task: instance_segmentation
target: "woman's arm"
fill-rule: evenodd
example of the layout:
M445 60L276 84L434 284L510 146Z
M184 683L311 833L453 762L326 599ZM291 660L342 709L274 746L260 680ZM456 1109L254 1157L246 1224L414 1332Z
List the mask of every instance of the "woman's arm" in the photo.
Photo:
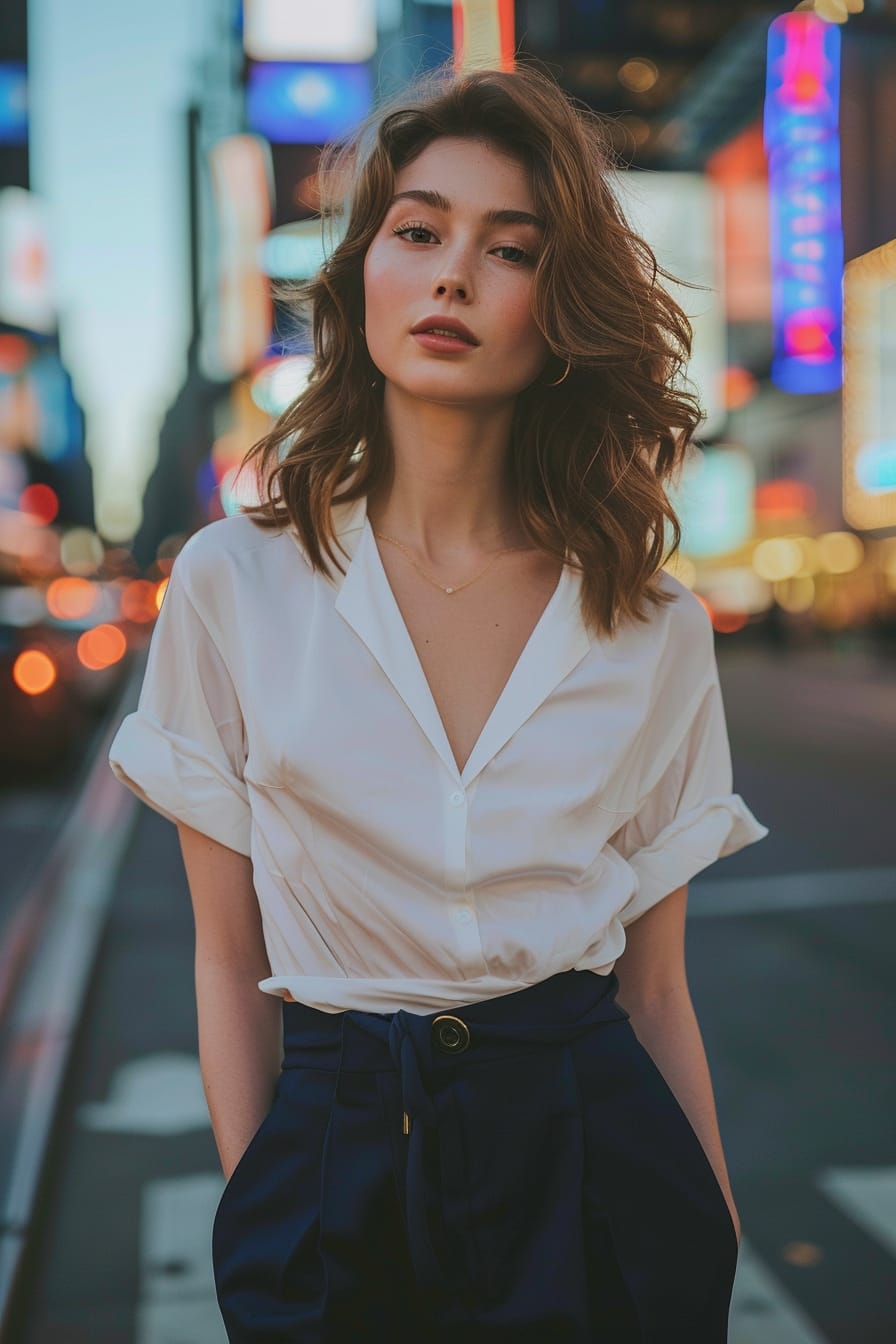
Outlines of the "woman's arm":
M281 999L260 992L256 982L271 975L249 858L179 821L177 829L192 902L196 932L195 971L200 1067L214 1135L225 1176L229 1177L270 1107L282 1060Z
M702 1038L689 993L685 965L684 926L688 890L687 883L658 902L626 927L626 948L614 966L619 983L618 1001L629 1013L632 1026L674 1094L698 1136L723 1191L740 1241L740 1222L734 1202L720 1136L711 1081Z

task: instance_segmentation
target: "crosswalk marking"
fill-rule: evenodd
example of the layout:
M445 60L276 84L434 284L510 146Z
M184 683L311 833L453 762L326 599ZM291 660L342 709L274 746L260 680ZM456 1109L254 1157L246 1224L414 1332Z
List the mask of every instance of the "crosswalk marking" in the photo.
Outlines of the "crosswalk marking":
M226 1344L226 1334L216 1301L211 1261L211 1227L224 1184L221 1173L200 1173L150 1182L144 1187L141 1212L140 1259L140 1291L135 1344Z
M143 1134L175 1135L209 1127L210 1123L198 1057L192 1054L173 1052L157 1052L124 1062L111 1080L108 1100L83 1104L78 1111L79 1122L87 1128L101 1131Z
M896 1166L855 1168L830 1168L820 1174L816 1182L827 1196L872 1237L883 1244L892 1255L896 1256Z
M221 1173L199 1173L149 1182L144 1189L141 1213L140 1288L135 1344L227 1344L216 1300L211 1262L211 1227L224 1184ZM829 1344L828 1336L823 1334L743 1236L741 1242L730 1313L729 1344ZM817 1185L844 1213L896 1256L896 1167L830 1168L818 1174Z
M140 1297L135 1344L227 1344L216 1300L211 1266L210 1230L223 1187L223 1176L211 1172L149 1182L144 1190L141 1225ZM741 1243L731 1306L729 1344L828 1344L827 1337L821 1334L786 1290L752 1250L745 1236Z
M742 1236L734 1285L729 1322L729 1344L828 1344L828 1336L821 1334L799 1305L751 1248L746 1238Z

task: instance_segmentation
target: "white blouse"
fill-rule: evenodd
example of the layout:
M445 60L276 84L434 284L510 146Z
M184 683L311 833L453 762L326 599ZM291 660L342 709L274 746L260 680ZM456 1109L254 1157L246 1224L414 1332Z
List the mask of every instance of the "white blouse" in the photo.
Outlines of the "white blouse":
M352 561L331 579L313 570L293 528L264 532L243 514L215 521L191 536L176 558L153 634L137 710L122 720L108 757L115 775L151 807L250 857L272 975L258 987L326 1011L434 1012L518 990L569 968L608 974L625 947L625 926L708 865L769 834L735 792L710 619L696 596L665 570L660 579L679 599L610 639L589 633L579 611L580 576L568 563L462 771L458 770L423 670L385 573L362 500L333 510L337 532Z

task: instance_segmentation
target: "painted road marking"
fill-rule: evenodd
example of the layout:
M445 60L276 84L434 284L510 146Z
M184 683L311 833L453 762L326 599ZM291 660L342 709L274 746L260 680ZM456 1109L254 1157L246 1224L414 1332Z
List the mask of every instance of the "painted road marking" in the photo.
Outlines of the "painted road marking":
M81 1105L77 1118L86 1127L98 1131L153 1135L174 1135L210 1127L209 1115L197 1056L184 1053L161 1052L131 1060L121 1066L112 1078L108 1101Z
M742 1236L730 1312L729 1344L828 1344L828 1337L819 1331L792 1296L752 1250L746 1238Z
M896 1256L896 1166L857 1168L831 1168L821 1172L816 1182L829 1198L874 1239L883 1244L892 1255Z
M224 1186L222 1173L198 1173L177 1178L152 1181L144 1187L141 1211L140 1242L140 1281L135 1344L226 1344L226 1334L217 1304L211 1261L211 1227Z
M227 1344L215 1296L210 1247L211 1227L224 1184L221 1174L203 1173L150 1182L144 1189L141 1220L140 1291L135 1344ZM746 1238L742 1238L731 1304L729 1344L828 1344L827 1336L820 1333L793 1298L753 1252Z

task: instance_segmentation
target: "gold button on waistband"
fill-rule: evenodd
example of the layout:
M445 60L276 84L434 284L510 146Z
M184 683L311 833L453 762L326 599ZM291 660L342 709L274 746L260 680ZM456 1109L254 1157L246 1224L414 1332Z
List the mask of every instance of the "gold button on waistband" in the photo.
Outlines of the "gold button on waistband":
M450 1055L462 1053L470 1046L470 1033L466 1023L461 1019L452 1015L441 1015L433 1020L432 1027L432 1036L433 1044L442 1052Z

